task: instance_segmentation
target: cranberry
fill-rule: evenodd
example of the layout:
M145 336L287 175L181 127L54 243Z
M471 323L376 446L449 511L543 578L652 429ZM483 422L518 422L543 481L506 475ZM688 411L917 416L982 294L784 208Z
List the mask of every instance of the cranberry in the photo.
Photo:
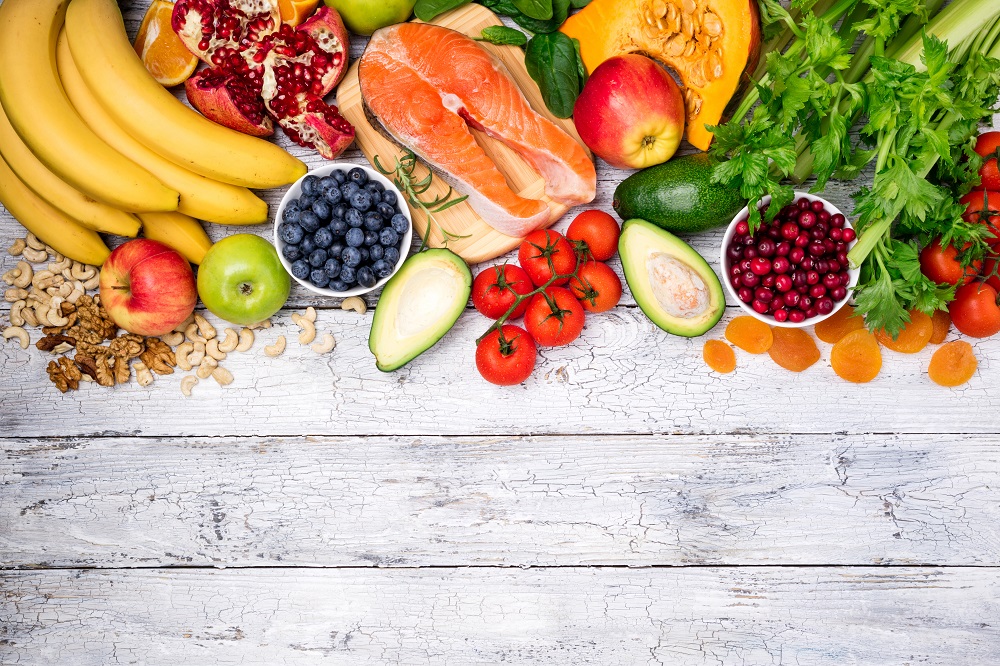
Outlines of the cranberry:
M800 302L801 298L801 294L796 291L789 291L788 293L784 294L783 299L787 307L793 307L797 306Z
M739 266L735 265L731 267L729 272L731 277L739 277L743 272Z
M769 274L761 278L761 285L766 288L770 289L774 287L775 281L777 276L773 274Z
M819 241L823 241L826 237L826 233L822 229L814 227L810 232L810 237L814 240Z
M782 308L775 311L773 314L775 321L780 323L784 322L789 319L789 314L787 310Z
M820 200L812 201L810 207L813 212L818 213L824 210L824 203Z
M782 209L780 213L781 217L790 218L797 217L798 213L798 208L794 204L790 204Z
M823 298L816 303L816 308L819 314L822 315L830 314L834 308L834 303L831 299L827 298Z
M805 252L800 247L792 248L788 254L788 258L792 264L798 264L802 261L805 256Z
M826 250L822 243L818 243L814 242L808 246L808 250L809 254L815 257L818 257L824 254Z
M817 216L820 222L825 223L829 222L831 216L828 211L823 210L823 211L818 212Z
M768 310L768 305L760 300L754 300L751 305L754 310L755 311L760 314L765 314Z
M799 209L803 211L808 211L811 207L811 202L807 199L804 198L797 201L796 204Z
M769 238L765 238L757 244L757 250L760 257L771 257L775 254L776 246L775 241Z
M773 297L770 305L772 312L780 308L784 308L785 304L784 298L780 295L778 295Z
M839 228L844 227L846 220L844 215L838 213L831 216L830 221L832 226Z
M742 275L740 279L743 285L751 288L755 287L759 284L760 280L759 276L753 273L754 272L750 272Z
M781 236L785 239L792 241L799 235L799 227L793 222L788 221L783 224L781 228Z
M810 242L810 236L806 233L802 233L795 239L794 243L796 247L804 248L808 246Z
M744 258L748 259L752 259L757 257L757 249L753 246L747 246L743 251Z
M772 269L774 273L781 274L787 273L791 267L790 261L786 257L778 256L772 262Z
M730 283L734 289L738 289L740 287L742 283L740 277L736 276L734 276L730 278Z
M817 219L815 214L810 211L805 211L800 214L798 221L799 226L805 229L811 229L816 223Z
M771 272L772 265L769 259L762 257L756 257L751 262L751 271L757 275L762 276Z
M746 273L751 271L751 259L742 259L738 265L742 272Z
M817 299L821 298L826 295L827 288L821 284L816 284L811 287L809 293L812 298Z
M778 275L775 280L775 287L778 291L783 292L787 292L791 289L793 285L792 278L787 275Z
M805 313L798 309L794 309L789 312L788 317L788 321L795 323L802 323L805 319Z
M810 270L813 268L814 260L810 257L805 257L800 263L800 267L805 270Z
M823 242L824 247L827 253L835 253L836 249L836 244L832 239L826 238Z
M730 260L734 261L740 259L742 255L742 246L733 244L727 250L727 256Z
M734 237L733 243L742 246L749 245L753 244L753 237L747 234Z
M811 270L806 273L806 283L809 285L815 285L819 283L820 279L820 275L817 271Z
M829 292L831 297L834 301L839 302L845 299L847 295L847 290L842 286L838 286Z
M849 262L848 256L847 252L842 251L838 251L836 255L836 261L842 266L847 266Z
M792 279L794 287L802 287L807 285L807 273L803 270L797 270L792 273Z
M835 259L827 260L828 272L837 274L841 271L841 266L839 262ZM839 280L839 274L838 278Z
M822 274L828 272L829 269L827 260L820 259L814 263L814 269L818 272Z
M816 317L818 313L817 308L813 307L805 311L805 315L807 319Z
M822 281L823 286L828 289L833 289L840 286L840 276L834 273L828 273L823 276Z
M842 271L840 275L841 275L841 284L846 287L850 282L850 276L846 271Z
M799 308L804 311L812 307L813 301L812 297L805 296L801 296L799 303Z
M780 230L774 226L770 226L766 231L767 237L775 241L780 240L781 236Z
M758 287L753 294L755 299L765 303L769 303L773 299L774 295L771 291L762 287Z
M840 228L834 228L830 230L829 235L830 238L835 241L842 241L842 236L843 230Z
M749 225L747 221L741 221L736 224L735 229L735 234L739 236L747 235L749 232Z
M740 287L737 292L738 297L742 302L746 303L750 303L753 299L753 292L750 288L746 287Z
M783 303L778 300L780 299L774 299L768 303L768 309L770 314L772 314L782 307Z
M852 228L848 228L844 227L842 234L843 241L849 243L855 240L856 236L855 232Z
M775 253L779 256L787 256L790 252L792 248L791 244L787 241L780 241L776 246Z

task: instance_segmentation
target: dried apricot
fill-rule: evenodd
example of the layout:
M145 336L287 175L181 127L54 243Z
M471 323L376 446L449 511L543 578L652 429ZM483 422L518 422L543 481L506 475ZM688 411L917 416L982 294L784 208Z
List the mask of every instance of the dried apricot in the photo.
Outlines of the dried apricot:
M738 316L728 323L725 333L725 337L728 341L746 352L753 354L762 354L769 350L773 342L773 334L770 326L750 316Z
M834 344L850 332L865 328L863 317L855 314L855 309L849 305L845 305L827 319L815 324L815 332L818 338L827 343Z
M831 364L837 375L848 381L856 383L866 383L878 376L882 363L882 358L879 344L875 336L865 330L856 330L846 335L835 344L831 352Z
M703 358L706 364L714 371L725 374L734 371L736 366L735 354L732 348L720 340L707 340L704 345L703 350Z
M930 379L941 386L952 387L961 385L969 381L974 374L978 365L971 345L967 342L959 340L951 342L940 347L933 355L929 364L928 373Z
M951 320L949 313L944 310L936 310L932 317L932 324L933 330L929 342L932 344L940 344L944 342L950 330Z
M929 342L933 332L933 322L929 316L917 310L909 311L910 320L895 340L882 329L875 332L876 340L890 350L910 354L920 352Z
M801 329L775 328L772 330L773 342L768 352L770 356L779 366L794 372L802 372L820 359L820 352L813 339L808 333Z

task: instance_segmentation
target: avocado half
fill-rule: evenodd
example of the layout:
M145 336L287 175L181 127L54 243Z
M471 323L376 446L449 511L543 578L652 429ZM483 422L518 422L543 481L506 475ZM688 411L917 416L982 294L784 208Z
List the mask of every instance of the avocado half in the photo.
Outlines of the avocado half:
M375 311L369 339L369 349L375 356L378 369L386 373L398 369L434 345L451 329L467 305L471 292L472 276L468 266L462 258L447 249L431 249L419 253L406 260L398 272L386 283Z
M721 318L725 308L725 296L719 279L704 258L681 239L645 220L631 219L624 223L619 242L619 251L627 283L640 308L653 323L668 333L686 337L699 336L711 329Z

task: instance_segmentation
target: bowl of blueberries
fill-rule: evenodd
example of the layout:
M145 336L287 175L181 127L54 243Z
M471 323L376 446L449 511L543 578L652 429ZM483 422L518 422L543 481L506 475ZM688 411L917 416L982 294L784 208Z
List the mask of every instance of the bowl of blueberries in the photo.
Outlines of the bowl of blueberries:
M370 168L347 163L331 163L312 171L292 185L279 204L274 231L275 244L284 267L299 284L316 293L340 297L361 295L380 287L403 265L412 240L412 223L410 213L400 192L385 176Z

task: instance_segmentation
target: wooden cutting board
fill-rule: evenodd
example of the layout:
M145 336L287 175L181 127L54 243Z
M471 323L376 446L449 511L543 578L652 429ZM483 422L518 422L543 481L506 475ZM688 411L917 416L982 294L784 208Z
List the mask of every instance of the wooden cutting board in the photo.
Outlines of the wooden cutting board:
M445 247L445 237L439 226L454 235L467 237L448 241L447 246L471 264L495 258L518 246L521 239L501 234L486 223L466 201L434 215L436 223L430 231L429 244L433 247ZM356 142L369 161L373 163L376 155L384 168L391 168L396 158L404 156L404 150L373 127L365 115L358 77L358 63L354 62L338 90L337 99L342 115L356 127ZM477 141L507 179L512 189L523 197L544 200L552 211L549 224L554 223L568 210L568 206L551 201L544 193L544 180L525 160L501 143L475 130L471 130ZM535 110L562 128L583 146L572 120L555 118L547 109L537 86L526 71L522 49L511 46L499 46L481 42L483 46L501 60ZM481 5L469 4L438 17L432 22L477 38L484 27L503 24L495 14ZM430 200L447 193L448 185L435 174L431 188L420 198ZM424 213L410 206L413 217L415 234L423 235L428 227ZM428 170L420 163L415 173L422 179Z

